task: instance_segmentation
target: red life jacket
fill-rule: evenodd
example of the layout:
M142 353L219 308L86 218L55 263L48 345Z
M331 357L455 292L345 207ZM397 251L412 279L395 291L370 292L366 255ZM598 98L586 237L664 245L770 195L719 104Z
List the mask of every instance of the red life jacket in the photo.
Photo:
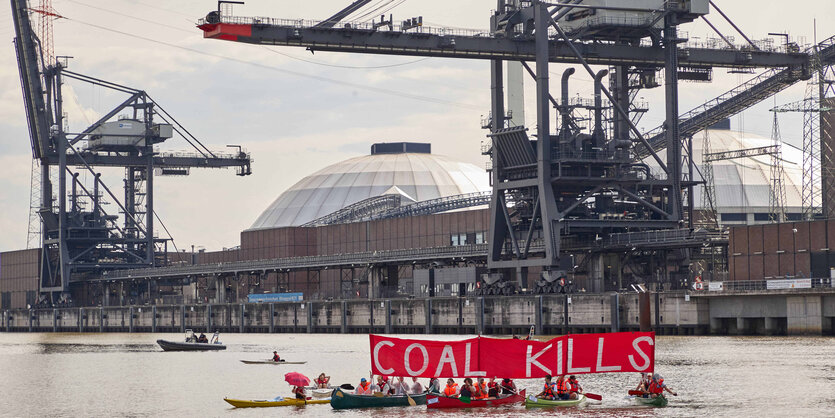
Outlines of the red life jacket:
M357 394L362 395L369 395L372 393L371 389L371 385L369 382L365 382L365 385L363 386L362 382L358 387L356 391Z
M650 385L649 388L649 392L652 394L663 394L664 389L660 382L653 381Z

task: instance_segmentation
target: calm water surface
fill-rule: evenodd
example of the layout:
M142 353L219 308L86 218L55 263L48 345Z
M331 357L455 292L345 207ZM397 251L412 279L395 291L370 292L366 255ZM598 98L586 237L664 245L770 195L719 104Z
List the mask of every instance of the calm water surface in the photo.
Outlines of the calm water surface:
M218 416L234 418L256 416L413 417L417 415L440 417L475 416L507 417L523 415L641 417L694 416L823 416L835 417L835 338L689 337L657 337L656 367L679 397L672 397L668 408L633 407L625 395L636 383L637 374L586 375L580 378L585 390L603 395L603 403L574 409L526 411L520 406L466 411L427 411L425 407L391 408L372 414L370 410L333 411L329 405L251 409L233 409L222 398L266 399L290 393L282 374L291 371L301 372L312 378L324 370L335 383L356 383L370 369L369 342L366 335L222 334L227 351L195 353L163 353L154 341L159 338L179 340L182 334L12 334L0 333L0 416ZM238 360L268 358L275 349L287 360L309 362L303 365L245 365ZM516 384L532 391L540 388L539 380L518 380ZM455 339L462 337L443 336L434 338Z

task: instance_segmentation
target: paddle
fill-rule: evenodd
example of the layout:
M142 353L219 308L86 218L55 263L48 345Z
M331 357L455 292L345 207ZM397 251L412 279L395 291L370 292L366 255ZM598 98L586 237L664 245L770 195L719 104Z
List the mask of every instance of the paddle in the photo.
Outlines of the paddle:
M597 394L589 393L584 393L585 396L590 399L600 401L602 400L602 396Z
M628 393L629 395L633 395L638 396L644 395L644 392L639 390L629 390Z

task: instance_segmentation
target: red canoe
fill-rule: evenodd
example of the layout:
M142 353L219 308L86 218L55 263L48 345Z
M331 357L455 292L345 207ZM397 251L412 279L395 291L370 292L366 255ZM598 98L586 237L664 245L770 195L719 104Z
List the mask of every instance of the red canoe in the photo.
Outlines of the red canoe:
M483 400L472 400L468 403L462 401L458 398L435 395L436 394L428 394L426 402L427 407L432 409L437 408L468 408L493 407L503 405L522 403L525 399L525 391L524 389L515 395L509 395L500 398Z

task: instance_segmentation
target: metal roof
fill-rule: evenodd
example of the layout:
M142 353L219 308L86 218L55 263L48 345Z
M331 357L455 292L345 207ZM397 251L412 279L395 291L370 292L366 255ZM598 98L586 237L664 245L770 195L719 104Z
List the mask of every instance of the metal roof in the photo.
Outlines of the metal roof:
M369 155L349 159L324 168L302 179L283 193L259 216L250 229L259 229L301 225L362 200L388 193L395 190L417 201L422 201L450 196L491 190L486 171L472 164L456 161L444 156L422 153L398 153Z

